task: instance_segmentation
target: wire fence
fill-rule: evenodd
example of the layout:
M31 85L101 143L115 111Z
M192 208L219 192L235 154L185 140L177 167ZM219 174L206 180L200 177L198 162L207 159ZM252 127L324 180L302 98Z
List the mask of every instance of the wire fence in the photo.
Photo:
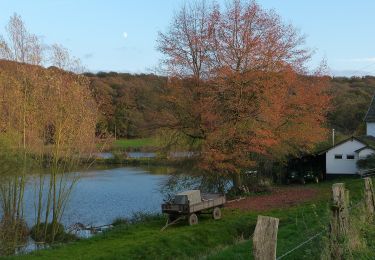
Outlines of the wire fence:
M298 245L288 251L282 255L276 258L278 260L282 259L292 253L298 249L302 247L306 244L307 244L316 238L322 235L326 230L324 230L314 235Z
M310 237L306 240L302 242L282 255L276 258L278 260L282 259L310 242L324 234L324 233L328 231L328 229L325 229L320 232ZM351 210L356 208L362 205L363 205L364 201L363 199L361 200L355 204L349 207L348 210Z
M324 234L329 231L329 228L326 228L321 231L309 237L305 240L299 244L289 250L280 256L277 257L276 260L279 260L284 258L301 248ZM364 206L365 204L365 199L362 199L353 204L348 207L348 211L351 211L359 207L360 206Z

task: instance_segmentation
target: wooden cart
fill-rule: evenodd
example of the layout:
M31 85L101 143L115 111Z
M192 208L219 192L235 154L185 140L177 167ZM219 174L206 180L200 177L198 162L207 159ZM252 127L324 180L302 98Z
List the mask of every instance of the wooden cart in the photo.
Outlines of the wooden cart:
M176 194L174 198L169 202L162 204L162 212L168 215L167 223L162 230L173 224L177 223L179 220L187 218L189 224L192 225L198 224L198 216L201 214L212 214L213 219L217 220L221 218L221 209L224 205L226 201L225 196L218 194L201 194L200 190L190 190L180 193Z

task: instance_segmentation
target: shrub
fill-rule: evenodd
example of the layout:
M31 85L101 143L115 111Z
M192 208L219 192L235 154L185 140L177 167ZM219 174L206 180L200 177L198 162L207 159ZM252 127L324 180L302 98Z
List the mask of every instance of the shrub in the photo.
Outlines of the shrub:
M372 154L363 159L358 160L357 163L358 168L363 169L374 169L375 167L375 154Z
M252 194L266 193L271 191L272 185L273 183L271 179L266 177L262 176L255 171L248 171L250 172L242 173L240 177L241 181L241 185L237 186L234 186L228 191L227 196L229 198L240 196L248 196Z
M53 236L53 227L52 223L41 223L38 225L34 225L31 229L30 234L33 239L38 242L45 242L49 243L56 242L65 242L77 239L77 237L72 234L66 233L64 227L61 223L57 223L55 229L55 233Z
M29 233L29 228L24 220L19 218L17 219L13 219L9 217L4 216L0 222L0 255L11 255L15 253L16 247L21 244L26 244Z

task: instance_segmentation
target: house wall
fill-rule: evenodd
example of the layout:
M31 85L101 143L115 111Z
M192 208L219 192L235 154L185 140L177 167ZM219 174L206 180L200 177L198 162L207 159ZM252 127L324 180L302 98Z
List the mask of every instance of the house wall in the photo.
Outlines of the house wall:
M369 148L367 148L362 150L357 154L359 155L359 159L361 159L365 158L369 155L373 154L374 152L374 150Z
M358 159L358 153L355 153L354 151L364 147L366 145L354 139L349 139L349 140L337 146L326 152L326 174L356 174L357 170L356 163ZM336 154L342 154L342 159L335 159ZM346 156L349 155L354 155L354 159L347 159Z
M375 136L375 122L366 122L366 131L367 135Z

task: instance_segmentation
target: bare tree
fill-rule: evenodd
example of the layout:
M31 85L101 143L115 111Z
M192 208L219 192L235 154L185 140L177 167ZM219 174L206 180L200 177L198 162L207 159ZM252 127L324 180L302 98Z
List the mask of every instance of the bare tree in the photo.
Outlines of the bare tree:
M304 36L299 33L292 25L283 23L280 17L272 11L267 11L263 9L254 1L235 0L227 3L225 10L221 15L220 22L216 24L215 33L213 40L215 61L217 62L216 67L223 68L228 68L233 71L243 72L259 70L268 71L279 71L286 65L292 66L296 70L300 71L304 69L304 64L310 57L311 53L304 45Z
M55 66L63 70L71 71L77 73L81 73L85 70L79 59L71 56L69 50L59 44L54 44L51 46L44 45L38 36L29 32L26 27L22 19L18 14L14 14L10 19L7 26L6 25L7 38L0 36L0 59L9 60L24 63L35 65L45 65L45 63ZM49 49L49 53L45 51Z
M185 4L181 9L174 17L169 30L165 33L159 32L158 48L162 53L166 55L166 60L164 61L167 66L167 70L171 75L180 76L191 76L197 81L208 76L207 74L210 63L209 42L213 32L217 10L216 4L208 4L207 1L198 1Z
M84 67L82 66L81 62L78 58L72 57L68 49L67 49L61 45L57 44L53 44L50 48L51 52L50 57L50 62L52 65L57 67L63 70L70 71L77 73L81 73L84 71Z
M61 70L67 70L78 73L83 71L78 59L71 57L68 50L61 46L56 44L49 48L50 53L46 53L45 48L37 36L28 32L20 16L16 14L11 18L7 27L8 39L0 37L0 58L16 62L0 62L0 139L5 136L12 135L13 143L9 146L22 154L23 162L21 175L16 177L12 180L14 189L19 192L10 198L3 195L12 192L8 188L0 194L0 199L7 201L12 200L12 204L2 203L6 205L15 205L12 209L12 223L23 221L23 203L24 189L28 171L27 163L30 158L41 163L48 163L50 172L49 176L41 175L39 185L36 189L37 201L36 205L37 219L38 239L42 241L53 241L60 228L60 222L71 191L77 179L72 180L65 174L75 167L83 156L89 156L95 148L96 105L90 94L88 86L88 80L83 76ZM46 62L50 63L59 69L53 68L45 69L40 66L31 66L26 64L42 65ZM46 59L44 54L49 54L50 58ZM45 178L49 178L48 184ZM48 222L52 228L48 228Z
M43 51L44 49L39 37L35 35L30 33L27 29L22 19L19 15L15 13L10 19L6 28L8 36L8 42L2 36L0 39L0 57L4 59L25 63L36 65L41 65L43 61Z

